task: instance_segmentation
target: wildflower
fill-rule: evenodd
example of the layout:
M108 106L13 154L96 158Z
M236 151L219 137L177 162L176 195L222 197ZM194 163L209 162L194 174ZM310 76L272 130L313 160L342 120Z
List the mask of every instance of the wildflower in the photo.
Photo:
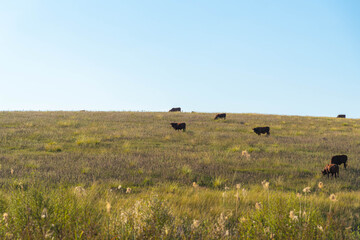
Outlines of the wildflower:
M192 225L191 226L193 229L198 228L200 224L199 220L195 220L194 218Z
M319 189L322 189L323 188L323 184L324 183L320 182L318 184Z
M269 181L268 183L265 179L263 182L262 180L262 185L265 190L268 190L269 186Z
M110 202L106 202L106 209L107 213L110 213L111 209L111 205Z
M126 193L131 193L132 190L129 186L126 190Z
M255 207L258 211L259 210L263 207L262 206L260 202L256 202Z
M290 211L289 216L290 219L294 221L297 221L298 219L298 215L297 217L294 213L294 211Z
M118 185L117 189L119 190L123 187L121 185Z
M3 219L6 223L8 219L8 213L5 212L3 215Z
M236 189L240 189L241 188L241 184L236 184Z
M15 174L14 173L14 169L12 167L11 169L11 175Z
M224 190L225 188L225 192L226 191L230 189L229 187L225 186Z
M309 187L307 187L303 189L303 192L306 193L310 193L311 192L310 189L312 188Z
M43 219L47 217L48 216L48 212L47 208L44 208L41 214L41 218L43 218Z
M250 154L245 150L243 151L242 152L242 156L248 158L250 158Z
M319 225L317 227L322 233L323 231L323 227Z
M246 221L246 218L245 217L241 217L240 220L241 224L242 223Z
M198 184L196 182L192 182L194 183L192 184L195 189L198 188Z
M331 194L329 198L330 198L331 201L336 202L337 201L336 196L335 194Z

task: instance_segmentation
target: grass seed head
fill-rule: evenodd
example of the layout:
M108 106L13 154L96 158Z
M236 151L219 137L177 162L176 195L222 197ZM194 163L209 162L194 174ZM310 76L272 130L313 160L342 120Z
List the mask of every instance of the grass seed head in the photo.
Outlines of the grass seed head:
M303 192L306 193L310 193L311 192L311 188L309 187L307 187L303 189Z
M199 220L195 220L194 218L192 225L190 226L194 229L198 228L200 225L200 224Z
M259 210L262 208L262 204L260 202L256 202L255 207L258 211Z
M107 213L110 213L111 209L111 205L110 202L106 202L106 209Z
M298 220L298 216L295 215L294 211L290 211L289 216L290 219L294 221L297 221Z
M48 212L47 208L44 208L41 214L41 218L44 218L42 219L47 218L48 214Z
M8 216L8 213L5 212L3 215L3 219L6 223L7 222L9 214Z
M243 197L246 197L247 195L247 193L246 188L245 190L243 187L242 192Z
M263 182L262 180L262 185L265 190L268 190L269 186L269 181L268 183L265 179Z
M84 195L86 194L86 190L82 187L80 186L76 186L74 190L75 194Z

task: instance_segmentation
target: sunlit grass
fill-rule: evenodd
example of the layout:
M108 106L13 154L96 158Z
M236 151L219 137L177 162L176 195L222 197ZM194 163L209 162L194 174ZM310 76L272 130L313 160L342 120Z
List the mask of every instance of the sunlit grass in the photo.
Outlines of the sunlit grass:
M360 163L356 160L360 153L360 120L354 119L319 118L248 114L228 114L226 121L213 121L214 114L190 113L81 112L0 112L0 197L0 212L2 216L0 239L130 239L143 239L152 237L158 239L313 239L358 239L360 203ZM340 166L340 178L334 179L322 176L321 171L335 154L348 154L349 166L347 170ZM257 136L251 129L258 126L271 126L271 136ZM169 122L187 122L187 132L178 132L171 128ZM308 186L311 192L302 192Z

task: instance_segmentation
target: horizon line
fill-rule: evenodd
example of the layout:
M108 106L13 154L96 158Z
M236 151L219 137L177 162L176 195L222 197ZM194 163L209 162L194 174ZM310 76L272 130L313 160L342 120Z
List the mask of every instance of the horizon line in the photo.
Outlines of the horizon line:
M100 112L137 112L142 113L140 112L155 113L167 113L170 111L159 111L139 110L90 110L82 109L80 110L0 110L0 112L4 113L5 112ZM337 118L337 116L322 116L308 115L288 114L265 113L258 113L252 112L254 113L248 112L249 113L243 112L211 112L191 111L181 111L180 113L195 113L214 114L218 113L235 114L239 114L266 115L283 116L304 117L316 117L333 118ZM349 117L344 118L347 119L358 119L360 118ZM179 112L173 112L173 113L177 113Z

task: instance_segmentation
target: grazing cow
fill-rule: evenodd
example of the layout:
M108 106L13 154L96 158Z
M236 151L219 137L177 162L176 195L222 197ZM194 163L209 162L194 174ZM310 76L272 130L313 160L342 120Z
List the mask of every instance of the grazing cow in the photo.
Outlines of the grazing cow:
M332 174L332 178L335 173L335 179L337 174L339 178L339 166L336 164L327 164L329 165L325 166L324 170L322 170L322 174L325 175L327 174L328 175L328 179L329 177L330 172Z
M224 118L222 119L226 119L226 113L221 113L223 114L217 114L215 118L214 119L214 120Z
M336 155L334 156L333 156L331 160L331 164L334 164L339 165L344 164L344 168L346 169L347 163L347 159L348 159L347 155Z
M346 118L346 115L344 114L340 114L336 117L339 118Z
M186 127L186 123L171 123L171 126L176 130L183 130L185 133Z
M181 112L181 108L179 107L177 108L173 108L168 111L170 112Z
M267 133L267 135L270 135L270 127L255 127L257 128L253 128L253 130L257 135L258 133L258 135Z

